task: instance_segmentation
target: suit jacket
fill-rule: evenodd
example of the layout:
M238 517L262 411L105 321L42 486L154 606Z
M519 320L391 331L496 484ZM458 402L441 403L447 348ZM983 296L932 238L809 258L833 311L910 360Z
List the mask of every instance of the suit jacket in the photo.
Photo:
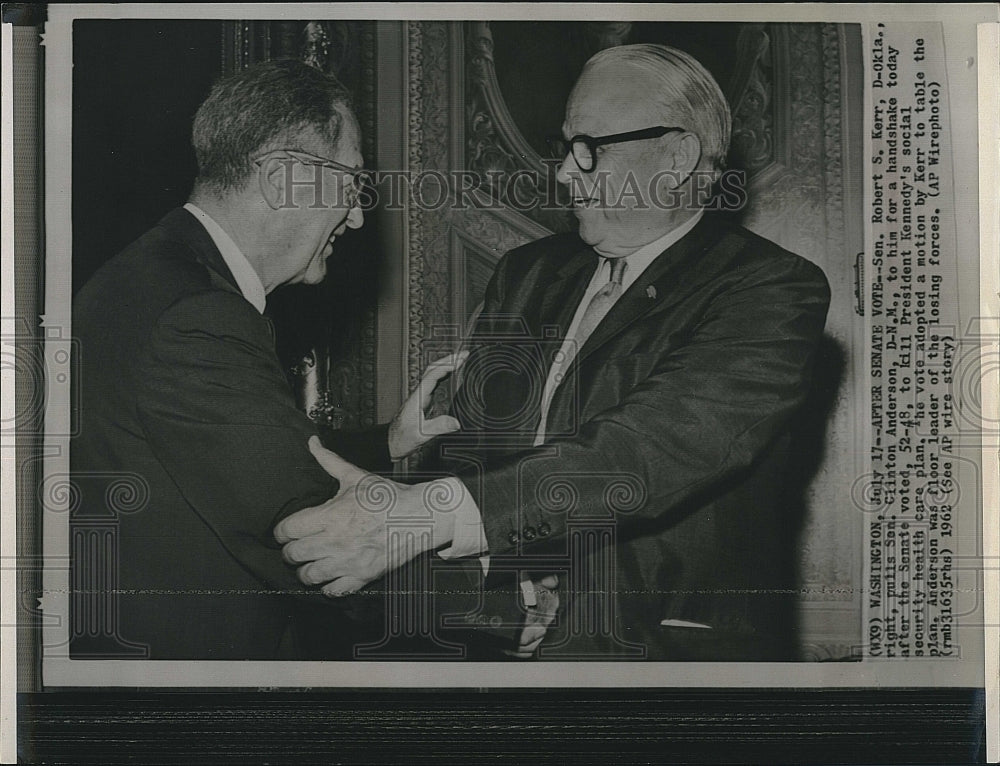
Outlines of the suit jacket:
M576 235L556 235L519 248L502 257L488 288L453 411L465 428L439 447L452 472L461 477L481 509L494 570L562 570L565 611L544 655L555 658L624 657L669 660L789 659L793 656L794 556L786 536L791 511L782 499L788 427L807 391L813 354L824 327L829 298L827 281L818 267L717 216L708 213L690 233L659 256L619 300L575 356L551 401L544 445L533 447L546 374L599 259Z
M155 659L261 659L298 656L289 630L297 613L319 610L332 619L347 606L303 589L272 538L272 526L285 515L330 498L338 486L317 464L305 446L316 426L297 408L274 351L272 325L243 298L215 245L199 221L180 208L103 266L74 299L73 329L79 348L78 436L71 443L71 468L78 501L71 520L72 648L73 657L151 657ZM366 434L323 433L327 446L369 469L389 465L385 430L381 427ZM328 620L336 631L325 638L332 655L343 654L353 641L351 619Z

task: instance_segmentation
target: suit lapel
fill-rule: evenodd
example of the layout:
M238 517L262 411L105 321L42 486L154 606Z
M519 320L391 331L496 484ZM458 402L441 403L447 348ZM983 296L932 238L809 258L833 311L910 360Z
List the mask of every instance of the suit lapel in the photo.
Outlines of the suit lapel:
M680 300L702 281L706 275L713 272L717 266L704 257L705 251L712 247L723 235L718 221L712 221L707 214L687 235L663 252L625 292L591 334L570 367L571 371L593 353L652 310L665 308Z
M546 281L540 307L539 316L541 325L556 325L558 332L558 340L563 340L597 264L598 256L591 248L584 246L571 257L556 271L553 279Z
M560 265L549 266L534 279L535 288L526 297L526 302L520 305L533 337L544 342L540 346L540 361L546 377L553 362L554 352L560 348L598 261L598 255L582 242ZM530 402L519 400L519 406L530 406L531 420L536 423L540 416L541 398L544 385L532 385L528 385L532 398ZM520 448L531 446L534 438L534 432L525 430L521 435ZM497 395L502 396L514 389L509 389ZM556 328L554 335L545 329Z

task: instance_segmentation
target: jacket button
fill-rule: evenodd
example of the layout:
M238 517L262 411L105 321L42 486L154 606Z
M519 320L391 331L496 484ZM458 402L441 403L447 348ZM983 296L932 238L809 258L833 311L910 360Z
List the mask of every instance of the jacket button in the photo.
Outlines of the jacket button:
M508 536L508 540L511 545L516 545L519 541L519 537L516 531L511 531Z
M524 528L522 532L524 540L530 541L536 538L536 531L534 527L529 525Z
M546 522L542 522L538 527L538 534L543 537L548 536L551 532L551 526Z

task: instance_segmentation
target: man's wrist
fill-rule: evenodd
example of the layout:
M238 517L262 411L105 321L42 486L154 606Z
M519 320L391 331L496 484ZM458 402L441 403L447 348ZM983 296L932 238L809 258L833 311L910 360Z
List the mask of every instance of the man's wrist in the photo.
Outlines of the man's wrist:
M389 455L392 462L397 462L408 456L402 452L398 443L399 439L397 422L394 418L390 423L387 430L387 443Z
M461 558L469 556L480 556L489 552L480 512L474 498L463 483L456 476L437 480L443 485L437 495L438 499L448 501L438 503L439 511L442 517L444 536L451 536L450 545L444 549L438 549L438 554L445 559ZM489 565L483 561L484 569Z
M433 545L435 550L451 545L455 535L455 515L453 498L454 488L447 479L438 479L424 484L424 497L428 508L433 516Z
M436 550L452 544L456 531L455 508L457 503L455 487L451 484L452 480L445 478L412 485L403 484L398 485L400 493L396 507L398 511L389 510L386 521L389 524L394 517L397 521L406 518L422 524L431 521L432 531L428 546L429 550Z

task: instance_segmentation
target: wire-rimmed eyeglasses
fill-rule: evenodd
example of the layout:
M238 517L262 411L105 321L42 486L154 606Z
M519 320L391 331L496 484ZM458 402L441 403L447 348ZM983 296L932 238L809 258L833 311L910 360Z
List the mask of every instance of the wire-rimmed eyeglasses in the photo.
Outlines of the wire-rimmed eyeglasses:
M352 208L358 204L359 198L364 187L372 183L374 175L373 171L362 168L357 168L323 157L299 150L287 149L277 149L270 152L282 152L302 164L327 168L351 176L352 182L350 186L345 187L345 203ZM260 166L267 155L254 159L254 165Z

